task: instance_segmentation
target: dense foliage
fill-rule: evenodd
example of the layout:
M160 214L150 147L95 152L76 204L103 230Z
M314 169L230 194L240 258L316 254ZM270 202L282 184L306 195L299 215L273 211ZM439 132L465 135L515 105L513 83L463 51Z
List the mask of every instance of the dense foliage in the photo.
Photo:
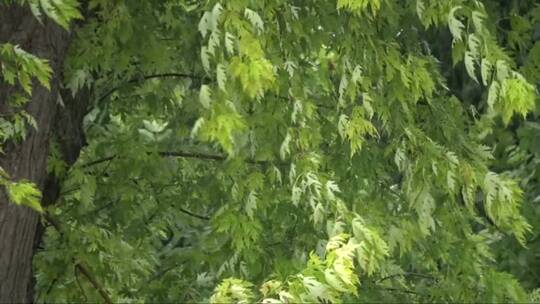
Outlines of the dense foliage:
M88 143L71 169L62 161L53 138L48 170L64 181L60 200L44 212L43 220L50 223L43 248L34 259L39 302L86 301L155 302L188 301L235 302L476 302L539 301L540 202L540 139L536 92L540 77L540 7L533 0L513 1L418 0L256 1L162 1L92 0L86 3L92 13L77 29L64 72L65 86L74 93L88 89L93 103L83 123ZM24 103L32 92L31 78L45 85L52 73L45 62L8 42L0 44L1 80L20 88L9 100L17 110L9 117L0 117L0 141L20 141L35 122L24 111ZM30 5L38 18L51 18L67 29L72 18L82 18L73 0L3 1ZM39 193L31 183L12 180L4 173L0 182L6 186L14 202L40 210ZM93 273L81 276L80 264Z

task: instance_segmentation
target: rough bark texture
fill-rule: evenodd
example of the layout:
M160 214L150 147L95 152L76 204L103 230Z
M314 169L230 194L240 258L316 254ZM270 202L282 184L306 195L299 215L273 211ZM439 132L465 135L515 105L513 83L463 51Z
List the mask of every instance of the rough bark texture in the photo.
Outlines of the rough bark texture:
M26 139L22 142L4 144L5 154L0 155L0 164L13 180L27 179L37 184L44 194L44 204L49 204L55 201L58 195L59 182L46 174L46 162L50 140L54 132L60 143L61 148L69 163L74 162L84 141L81 130L82 117L86 108L86 99L64 98L65 109L56 102L61 91L59 86L62 66L70 39L70 34L49 20L39 23L27 7L0 5L0 43L7 42L18 45L27 52L49 60L53 73L50 91L38 85L34 85L33 96L26 108L28 113L34 117L38 125L38 130L29 129ZM16 206L8 202L5 191L1 188L0 193L0 303L17 303L33 301L32 257L41 238L41 232L38 214L27 207ZM14 90L2 83L0 77L0 115L8 112L6 97Z

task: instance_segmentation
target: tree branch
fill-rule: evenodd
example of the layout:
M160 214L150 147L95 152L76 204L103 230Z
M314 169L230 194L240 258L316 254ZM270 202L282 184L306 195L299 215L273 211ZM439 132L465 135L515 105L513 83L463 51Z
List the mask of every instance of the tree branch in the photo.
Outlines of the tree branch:
M93 161L90 162L82 165L83 168L91 167L92 166L108 161L112 160L116 158L116 155L112 155L114 156L111 156L103 158Z
M389 287L388 288L384 287L379 287L381 288L376 288L374 289L384 290L388 291L405 293L412 294L420 296L430 296L427 294L421 293L406 289L393 288Z
M54 286L57 282L58 280L58 276L56 276L51 282L49 285L49 286L46 291L44 296L46 301L46 297L50 294L50 292ZM41 294L37 293L39 294L36 297L36 302L40 302L39 299L40 301Z
M118 90L130 84L140 83L146 80L158 78L187 78L196 79L201 81L207 79L206 77L202 76L185 73L175 72L168 73L160 73L156 74L144 75L139 77L135 77L131 79L124 83L110 89L97 100L98 104L107 98L112 94Z
M404 272L406 273L398 273L387 276L382 278L378 280L378 282L382 282L382 281L396 277L417 277L432 280L436 280L431 276L427 275L418 273L408 272Z
M113 304L113 302L106 290L104 288L89 269L84 265L80 263L76 263L75 265L76 269L82 273L88 280L99 293L104 300L106 304Z
M172 157L193 158L206 160L219 161L224 161L228 159L225 155L213 154L208 154L196 152L182 151L162 151L157 153L159 155L163 157ZM119 156L113 155L107 157L101 158L87 163L82 165L83 168L87 168L96 165L109 161L113 160ZM248 159L246 162L251 164L262 165L270 163L269 161L261 161ZM148 152L146 153L150 154L153 152Z
M210 217L197 214L194 213L181 207L176 207L171 204L172 207L187 215L203 220L207 220L206 221L210 220ZM159 194L158 192L155 185L151 182L150 181L150 186L152 189L154 193L154 198L157 204L161 205L160 201L158 199L158 195L161 194L164 188L160 188ZM157 214L157 210L155 213L146 220L145 219L145 224L148 224L151 219Z
M164 275L169 271L181 265L176 264L172 266L170 266L157 272L151 277L146 280L137 290L137 292L141 291L142 289L153 281L157 280L158 279Z
M48 212L44 212L43 214L43 218L52 226L59 232L60 236L62 236L64 235L59 222L58 221L58 220L51 216Z
M158 155L165 157L176 157L191 158L195 158L209 160L219 161L223 161L227 159L227 157L223 155L213 154L207 154L194 152L182 151L164 151L162 152L158 152Z
M85 292L80 282L78 274L79 272L77 268L75 268L74 275L76 280L75 280L79 289L84 297L86 303L87 301L88 303L88 297L87 297Z
M187 210L180 207L177 207L177 209L183 213L188 215L202 220L206 220L206 221L210 220L210 217L206 216L199 215L191 212Z

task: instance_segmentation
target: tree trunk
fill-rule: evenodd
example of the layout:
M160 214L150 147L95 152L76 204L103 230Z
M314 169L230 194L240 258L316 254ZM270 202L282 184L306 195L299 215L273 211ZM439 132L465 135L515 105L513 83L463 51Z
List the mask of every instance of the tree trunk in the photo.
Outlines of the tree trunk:
M44 203L53 203L58 196L59 182L46 175L46 161L49 150L49 142L54 132L69 163L73 163L77 157L83 142L83 135L81 129L82 118L86 109L86 98L79 100L71 98L64 98L65 107L61 107L57 101L61 91L60 86L62 66L70 39L70 34L51 21L44 19L41 24L32 14L28 8L16 5L0 6L0 42L8 42L18 45L27 52L48 60L53 72L50 91L38 85L34 85L32 97L26 107L27 112L35 118L38 126L37 131L29 127L25 141L4 144L4 154L0 155L0 165L10 176L12 180L26 179L35 183L43 193ZM15 205L9 202L4 189L0 189L0 303L10 303L33 302L32 257L43 233L38 232L40 216L29 208ZM6 98L13 89L2 83L0 78L0 114L7 112Z

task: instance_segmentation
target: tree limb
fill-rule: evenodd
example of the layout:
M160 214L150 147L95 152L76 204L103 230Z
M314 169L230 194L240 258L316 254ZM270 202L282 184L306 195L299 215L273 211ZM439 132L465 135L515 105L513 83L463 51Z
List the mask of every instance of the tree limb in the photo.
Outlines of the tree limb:
M82 273L88 280L99 293L105 302L105 303L109 304L113 304L113 302L109 295L105 289L95 277L91 271L84 265L79 262L75 264L76 269Z
M219 161L224 161L228 159L225 155L215 154L208 154L196 152L182 151L161 151L157 153L157 154L163 157L170 157L193 158L206 160ZM83 168L87 168L96 165L109 161L113 160L119 156L113 154L112 156L104 157L87 163L82 165ZM261 161L249 159L245 162L252 164L262 165L272 163L267 161ZM153 152L148 152L146 153L150 154Z
M175 72L170 72L168 73L160 73L156 74L144 75L139 77L135 77L120 85L113 87L100 97L98 98L97 103L99 104L107 98L112 94L118 90L128 85L142 82L146 80L158 78L187 78L196 79L201 81L207 79L206 77L202 76L185 73Z

